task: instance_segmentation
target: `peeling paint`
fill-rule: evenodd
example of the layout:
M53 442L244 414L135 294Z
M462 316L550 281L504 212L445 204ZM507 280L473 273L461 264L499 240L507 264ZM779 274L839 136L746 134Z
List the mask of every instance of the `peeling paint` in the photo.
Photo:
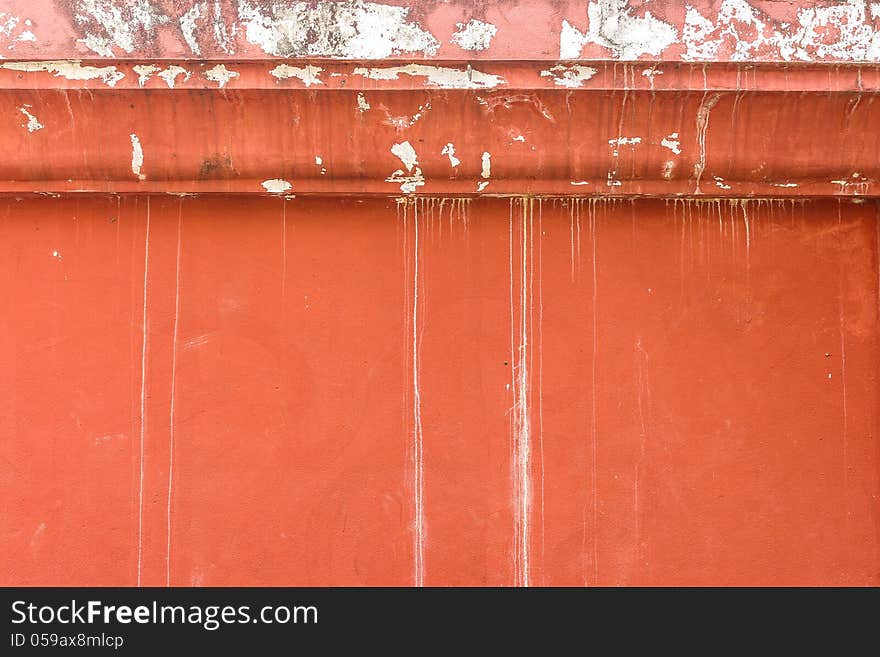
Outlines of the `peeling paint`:
M120 80L124 78L125 74L121 72L114 66L97 67L91 66L83 66L79 60L56 60L50 61L8 62L0 64L0 68L24 72L45 72L52 73L57 77L63 77L69 80L87 80L100 79L112 88Z
M149 81L150 77L160 71L160 67L153 65L135 65L133 69L138 75L138 83L141 88Z
M340 2L320 1L316 3L306 2L239 0L238 13L248 41L258 46L267 54L284 57L320 57L366 59L382 59L395 54L420 52L427 56L435 55L441 44L431 33L408 21L409 8L355 0Z
M32 106L26 104L18 110L27 118L27 123L22 125L28 129L28 131L32 133L44 128L44 127L35 116L28 111Z
M460 160L455 155L455 149L453 143L450 142L445 145L441 151L441 155L447 155L449 159L451 167L456 167L460 165Z
M498 31L495 25L475 19L472 19L466 23L456 23L457 31L451 36L451 41L463 49L470 51L480 51L488 49L492 39Z
M450 142L446 144L440 152L440 155L445 155L449 157L449 165L453 167L457 167L462 162L455 155L455 146Z
M642 139L639 137L620 137L608 140L608 144L612 147L612 157L619 157L619 150L620 146L635 146L641 143Z
M880 62L880 31L870 22L878 17L874 4L870 6L870 17L864 0L847 0L828 6L811 6L797 9L797 20L789 24L774 21L744 0L722 0L715 17L706 17L696 8L688 5L682 35L682 39L687 49L683 56L685 60L716 60L721 54L733 61L743 61L778 58L787 61L815 61L827 60Z
M175 86L177 77L181 75L185 76L184 80L188 81L191 75L189 71L182 67L177 65L170 65L169 67L157 74L166 82L166 83L169 88L174 88Z
M673 132L667 136L662 139L660 143L662 147L664 147L668 149L677 155L681 154L679 136L679 132Z
M476 191L479 193L482 192L487 188L490 183L486 181L482 181L477 183L477 187Z
M195 3L192 7L181 16L179 20L180 29L185 41L194 55L201 56L201 50L196 35L196 24L206 7L206 3Z
M595 68L576 64L572 65L564 65L560 64L540 72L541 77L550 77L557 86L561 86L569 88L577 88L582 87L584 82L596 75L597 71Z
M367 101L363 93L357 93L357 102L358 110L362 113L370 109L371 109L371 105Z
M633 60L644 55L659 56L665 48L675 42L678 37L678 32L673 26L651 15L650 11L646 11L644 17L633 16L633 10L626 0L599 0L589 2L587 8L589 27L587 32L583 33L566 21L563 21L560 42L560 59L577 59L584 45L594 43L610 49L617 59Z
M401 160L407 171L412 175L407 175L401 170L395 170L386 180L386 182L400 183L400 188L403 193L412 193L416 191L416 188L425 184L424 177L421 170L418 166L418 159L415 151L409 141L403 141L405 142L392 144L391 153Z
M441 88L460 89L492 88L504 83L504 79L499 76L481 72L469 66L465 69L460 69L420 64L410 64L402 66L376 67L367 68L359 67L354 69L353 74L376 80L397 80L400 74L416 77L427 77L427 83Z
M131 167L132 173L136 175L138 179L142 181L146 179L146 176L141 171L144 161L144 154L142 146L138 137L136 134L132 133L130 136L132 150L131 163Z
M483 152L481 158L481 177L485 179L490 178L491 174L491 154L488 152Z
M569 183L573 186L580 186L589 185L588 181L583 180L581 181L572 181Z
M218 83L219 88L222 88L231 80L240 76L238 72L227 70L224 64L219 64L205 72L205 77L210 80Z
M293 186L288 181L281 179L270 179L264 181L261 183L267 192L275 194L282 194L290 190Z
M713 176L716 186L722 189L727 190L731 189L731 186L725 183L724 179L718 176Z
M271 70L270 74L279 80L283 79L296 78L300 79L306 87L316 84L323 84L318 75L324 70L320 67L311 65L307 65L303 67L292 66L285 64L281 64Z
M142 40L150 40L156 27L169 22L169 17L150 0L130 0L120 3L103 0L73 0L71 3L75 22L84 32L85 36L77 40L95 53L104 57L116 57L115 49L119 49L127 53L131 53L138 48Z

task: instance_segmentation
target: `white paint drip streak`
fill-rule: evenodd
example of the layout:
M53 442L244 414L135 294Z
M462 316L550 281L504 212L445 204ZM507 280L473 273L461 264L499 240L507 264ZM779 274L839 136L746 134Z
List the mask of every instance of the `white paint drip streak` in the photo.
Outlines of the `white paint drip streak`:
M418 228L419 218L416 201L414 205L414 263L412 317L412 364L413 386L413 419L414 423L413 434L415 523L414 568L414 585L421 588L424 584L424 517L423 494L423 440L420 401L418 321L419 271L419 237Z
M183 201L181 198L179 210L177 233L176 269L175 282L175 309L172 344L171 385L170 396L169 449L167 499L167 508L166 529L167 535L166 558L166 586L170 586L171 535L172 519L172 496L175 438L175 404L176 382L176 369L180 300L180 275L182 208Z
M137 571L137 587L141 586L143 534L143 501L144 467L145 423L145 396L147 341L148 334L147 323L147 302L150 228L150 198L147 196L147 206L145 236L144 265L142 338L141 381L140 408L139 483L138 510L138 548Z
M531 316L531 280L529 268L529 258L531 246L529 238L530 229L528 213L530 207L524 198L522 205L520 240L519 303L519 315L518 340L512 332L512 342L516 341L516 358L513 381L513 442L515 509L516 585L527 587L530 582L530 512L531 500L530 491L531 447L529 407L528 399L529 389L529 327ZM513 219L511 211L510 225L511 309L512 324L517 323L514 318L516 310L513 303Z

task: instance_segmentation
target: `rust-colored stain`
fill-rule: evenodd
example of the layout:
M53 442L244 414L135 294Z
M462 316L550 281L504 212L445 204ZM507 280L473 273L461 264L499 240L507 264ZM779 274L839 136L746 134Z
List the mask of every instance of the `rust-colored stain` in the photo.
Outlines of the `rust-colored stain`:
M832 2L537 0L503 3L250 0L107 2L0 0L0 255L0 583L10 585L576 585L880 585L880 160L880 3Z

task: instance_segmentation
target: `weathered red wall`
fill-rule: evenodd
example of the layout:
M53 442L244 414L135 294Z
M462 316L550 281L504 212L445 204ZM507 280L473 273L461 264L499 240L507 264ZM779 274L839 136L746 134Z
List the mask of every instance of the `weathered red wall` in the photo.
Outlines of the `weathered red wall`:
M878 211L874 201L608 201L479 199L471 201L167 196L4 199L0 224L0 476L2 583L123 585L572 584L880 584L878 316Z

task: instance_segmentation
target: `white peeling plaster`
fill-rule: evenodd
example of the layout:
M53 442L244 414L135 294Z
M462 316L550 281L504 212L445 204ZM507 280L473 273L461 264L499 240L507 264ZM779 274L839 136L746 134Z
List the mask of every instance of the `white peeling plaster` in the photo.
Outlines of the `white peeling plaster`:
M136 65L132 68L138 75L138 83L141 88L149 81L150 77L160 71L160 67L153 65Z
M268 193L282 194L290 190L293 186L288 181L280 179L270 179L261 183Z
M132 149L131 168L132 172L142 181L146 179L141 170L144 162L144 155L142 146L138 137L136 134L132 133L130 137Z
M402 161L408 171L412 171L414 167L418 164L417 154L408 140L403 142L394 144L391 148L391 152Z
M772 186L782 188L797 188L799 184L795 183L772 183Z
M463 69L417 64L409 64L404 66L379 67L367 68L358 67L353 70L353 74L377 80L396 80L400 74L427 78L427 83L442 88L459 89L492 88L504 83L504 79L498 76L481 72L470 67Z
M367 101L363 93L357 93L357 102L358 110L362 113L370 109L371 109L371 105Z
M206 3L196 3L186 12L179 18L179 25L185 41L194 55L201 55L200 47L196 35L196 24L206 7Z
M411 116L406 115L398 116L391 116L389 112L387 117L383 122L384 124L392 126L399 132L413 126L414 124L418 122L431 107L430 102L426 102L424 105L420 105L417 112Z
M441 155L447 155L449 159L451 167L456 167L460 165L460 160L455 155L455 149L453 143L450 142L445 145L441 151Z
M478 182L476 191L479 193L479 192L483 192L490 183L486 181L482 181L484 182Z
M513 135L512 140L518 142L525 142L525 138L523 135L519 134L519 135L514 136Z
M158 74L159 77L163 78L169 88L174 88L176 82L176 78L181 75L185 76L184 81L188 81L191 75L189 71L178 65L170 65L168 68Z
M543 77L551 77L555 85L570 88L577 88L582 86L584 82L593 77L597 72L596 68L580 65L560 65L552 66L549 70L542 70L540 74Z
M183 38L194 55L201 56L201 49L197 35L198 25L201 22L211 28L216 46L224 52L231 55L234 51L233 44L223 16L220 0L214 0L210 13L207 1L194 3L191 8L180 17L178 21ZM235 25L232 29L234 37Z
M269 72L279 80L283 79L296 78L300 79L306 87L316 84L323 84L318 75L324 70L320 67L309 65L303 67L299 67L282 64L273 69Z
M440 45L433 35L407 20L410 8L356 0L340 2L291 2L287 0L260 1L239 0L238 14L250 43L257 45L268 54L284 57L323 57L365 59L382 59L394 54L420 52L427 56L435 55Z
M713 176L716 186L717 186L722 189L727 190L731 189L731 186L726 184L725 183L723 178L717 176Z
M223 88L230 80L239 76L238 72L227 70L224 64L219 64L205 72L205 77L210 80L218 83L219 88Z
M479 51L488 49L491 41L497 32L497 28L495 25L475 19L471 19L468 23L456 23L457 31L451 36L451 41L465 50L472 51Z
M572 181L569 183L573 186L580 186L587 185L590 183L587 181Z
M641 74L648 79L650 86L651 90L655 89L654 88L654 78L659 75L663 75L663 71L658 70L654 67L642 70Z
M618 138L608 140L608 144L612 147L612 154L615 158L619 155L619 147L624 145L633 146L641 143L641 137L620 137Z
M0 64L0 68L25 72L38 72L42 71L52 73L57 77L63 77L69 80L84 80L101 79L109 86L113 87L120 80L124 78L125 74L121 72L114 66L97 67L91 66L83 66L80 61L72 60L12 62Z
M677 155L681 154L679 135L676 131L667 136L663 138L660 143L662 147L664 147L668 149Z
M393 144L391 148L391 153L399 158L411 175L407 175L400 169L394 171L386 180L386 182L399 183L401 191L405 193L412 193L416 191L416 188L425 184L424 177L421 170L418 166L418 160L416 152L408 140L403 142Z
M861 0L846 0L830 6L800 8L797 12L797 20L789 24L775 22L743 0L723 0L714 19L710 20L693 7L688 6L682 35L682 39L687 49L682 58L689 60L708 60L716 58L722 46L731 52L730 59L734 61L781 58L786 61L807 61L826 60L880 62L880 31L870 22L880 17L877 3L871 5L869 17L866 3Z
M0 37L7 45L7 50L13 50L19 42L33 42L37 41L36 36L30 29L33 25L31 20L27 19L23 20L18 16L0 11Z
M28 131L32 133L44 128L44 127L35 116L27 110L32 109L32 105L25 105L18 110L27 118L27 123L22 125L28 129Z
M587 10L589 21L588 32L582 33L566 21L563 21L560 41L560 59L577 59L584 45L594 43L610 49L617 59L633 60L643 55L657 56L678 38L678 32L673 26L651 15L650 11L646 11L644 17L636 17L626 0L596 0L588 3Z
M158 25L167 23L171 20L149 0L129 0L125 2L109 2L105 0L73 0L72 5L75 22L86 35L78 41L97 54L106 57L115 57L114 47L131 54L137 46L140 35L151 36Z
M484 152L481 157L481 177L485 179L490 178L491 174L491 154L488 152Z

